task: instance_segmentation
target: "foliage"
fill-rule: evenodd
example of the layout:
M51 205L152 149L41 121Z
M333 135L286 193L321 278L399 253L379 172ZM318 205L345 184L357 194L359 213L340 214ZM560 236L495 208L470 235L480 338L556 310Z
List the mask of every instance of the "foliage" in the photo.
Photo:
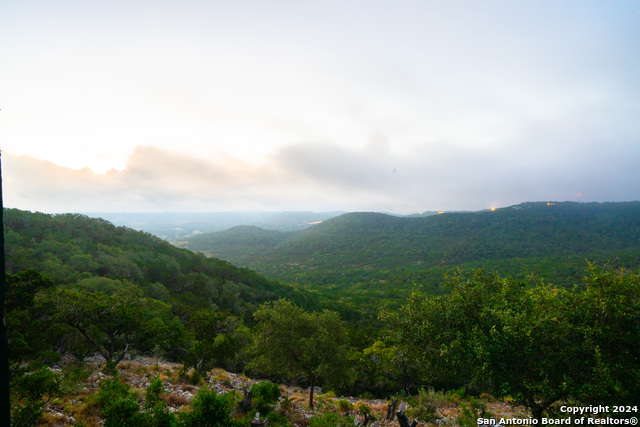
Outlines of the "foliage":
M353 404L346 399L339 399L337 403L337 407L340 412L344 414L345 413L353 409Z
M231 417L230 413L233 403L228 395L219 395L213 390L201 389L192 404L192 411L180 413L179 421L181 426L190 427L231 427L241 425Z
M272 412L281 395L278 385L269 381L261 381L253 385L251 389L252 393L252 400L251 405L253 409L253 412L258 412L262 415L266 415Z
M112 296L99 292L79 291L71 289L56 288L42 295L39 302L49 310L53 321L75 329L95 350L101 354L107 364L112 362L116 365L125 357L130 345L138 340L141 332L143 320L146 313L141 306L138 293L123 289L118 291Z
M585 291L578 288L569 290L507 278L481 271L449 277L445 283L450 292L444 296L427 297L415 292L409 303L398 312L388 312L382 317L389 322L392 341L425 365L425 381L445 388L474 387L502 395L511 395L531 410L534 417L540 419L545 411L556 401L566 399L595 404L617 404L630 401L638 394L640 330L640 316L637 310L640 291L639 276L620 271L603 270L592 266Z
M33 426L38 425L42 417L44 405L51 399L60 392L61 378L59 374L52 371L46 366L38 363L33 363L26 367L13 366L11 382L10 386L12 395L12 415L13 425L20 426Z
M407 399L410 406L406 412L409 417L431 423L436 421L437 417L437 407L441 405L445 400L443 393L436 393L432 388L428 390L421 388L417 396L408 398Z
M341 416L334 413L328 412L323 414L314 416L309 419L309 427L349 427L353 426L355 422L353 418L348 416Z
M19 362L31 358L49 361L59 358L50 353L50 348L54 346L56 335L51 333L51 323L49 317L34 306L34 301L38 293L53 286L53 282L35 270L31 269L12 275L8 274L5 276L7 292L6 297L7 329L10 353L10 357L13 362Z
M160 399L164 391L164 387L157 377L153 379L146 390L144 407L140 406L130 388L126 385L117 376L113 379L108 379L103 382L95 398L96 403L102 409L105 426L156 427L171 427L179 424L176 416L168 410L166 403Z
M310 313L286 300L282 299L276 302L264 304L254 315L257 322L253 350L255 357L249 365L249 369L267 374L286 377L290 379L303 378L310 387L309 407L313 407L313 399L314 387L322 381L327 384L334 384L348 377L347 354L347 340L345 328L337 313L329 311Z
M417 283L423 292L437 293L439 284L446 274L451 274L458 268L469 270L483 267L522 279L531 274L562 286L571 286L579 280L585 267L585 258L603 263L610 259L621 265L639 265L638 251L640 247L640 202L616 203L540 203L526 203L493 211L446 213L441 215L398 217L376 213L349 213L328 220L304 230L284 232L251 228L234 229L190 237L187 247L254 269L268 277L292 283L306 284L321 295L323 307L337 311L347 320L372 319L383 301L398 309Z
M485 411L484 404L477 400L473 398L471 398L468 403L461 403L460 407L461 409L461 414L456 420L459 425L463 427L474 427L478 425L478 418L491 418L493 415L489 412Z
M101 291L109 294L119 288L119 282L127 282L137 285L149 297L165 301L194 307L223 309L250 321L252 312L259 303L286 295L302 304L311 306L315 303L309 294L287 285L268 280L252 271L234 266L227 262L216 259L207 259L202 255L178 248L152 235L123 227L117 227L105 220L77 214L64 214L52 215L22 211L15 209L4 209L7 273L13 274L34 268L59 285L76 285L87 291Z

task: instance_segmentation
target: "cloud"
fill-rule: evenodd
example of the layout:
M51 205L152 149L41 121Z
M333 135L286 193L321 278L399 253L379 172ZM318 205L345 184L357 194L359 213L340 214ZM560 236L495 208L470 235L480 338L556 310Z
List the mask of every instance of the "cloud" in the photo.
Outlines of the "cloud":
M427 210L479 209L536 200L622 201L640 199L640 176L634 160L640 157L640 148L625 141L607 144L597 135L580 143L556 144L563 133L543 126L508 146L472 150L449 144L432 144L401 155L393 154L390 143L384 135L377 135L361 150L348 149L329 143L299 144L289 145L254 163L222 154L201 158L152 147L137 147L131 155L124 170L111 170L104 174L96 174L89 169L73 170L27 156L16 157L8 154L3 157L5 206L47 212L160 211L285 210L367 210L405 213Z

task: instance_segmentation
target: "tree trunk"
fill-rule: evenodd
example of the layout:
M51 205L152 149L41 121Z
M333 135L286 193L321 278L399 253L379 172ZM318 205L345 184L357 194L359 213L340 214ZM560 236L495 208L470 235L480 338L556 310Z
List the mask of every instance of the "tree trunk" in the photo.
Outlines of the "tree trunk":
M313 409L313 399L315 383L315 378L312 378L311 381L310 393L309 400L309 408L312 409Z
M252 390L250 389L245 389L244 392L244 399L239 402L239 406L244 413L249 413L249 412L251 408Z
M400 408L396 414L400 425L400 427L416 427L418 423L418 420L415 420L411 423L409 423L409 419L408 418L404 413L406 408L405 409L405 404L403 401L400 406Z
M387 411L386 420L393 420L394 416L395 415L398 403L398 398L396 398L392 400L390 404L388 404Z

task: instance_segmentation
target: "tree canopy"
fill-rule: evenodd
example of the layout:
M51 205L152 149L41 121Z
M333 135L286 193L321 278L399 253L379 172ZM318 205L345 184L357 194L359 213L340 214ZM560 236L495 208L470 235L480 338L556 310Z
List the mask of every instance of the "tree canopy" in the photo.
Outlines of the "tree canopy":
M313 407L314 388L322 380L337 383L348 381L347 337L345 328L338 314L334 312L328 311L310 313L286 300L281 300L265 304L253 315L256 319L255 342L253 349L255 357L250 364L250 369L270 374L280 375L289 379L301 379L310 387L309 406Z

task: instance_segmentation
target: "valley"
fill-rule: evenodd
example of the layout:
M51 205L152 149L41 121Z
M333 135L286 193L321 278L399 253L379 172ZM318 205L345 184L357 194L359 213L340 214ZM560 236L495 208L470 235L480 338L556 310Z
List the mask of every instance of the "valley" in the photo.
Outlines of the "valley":
M559 417L558 405L634 404L640 376L640 274L640 202L590 204L560 203L527 203L497 210L407 217L376 213L346 213L299 230L279 231L244 225L190 238L185 250L149 233L78 214L51 215L8 209L4 211L7 265L7 316L15 419L28 425L99 425L196 426L198 417L219 417L222 426L248 426L254 414L243 401L243 389L268 381L255 390L262 413L275 426L324 426L353 425L355 418L370 425L398 425L398 418L384 421L385 409L395 398L406 403L406 415L425 424L473 425L487 412L524 418ZM206 412L212 405L221 408L217 415ZM156 360L153 369L137 361Z

